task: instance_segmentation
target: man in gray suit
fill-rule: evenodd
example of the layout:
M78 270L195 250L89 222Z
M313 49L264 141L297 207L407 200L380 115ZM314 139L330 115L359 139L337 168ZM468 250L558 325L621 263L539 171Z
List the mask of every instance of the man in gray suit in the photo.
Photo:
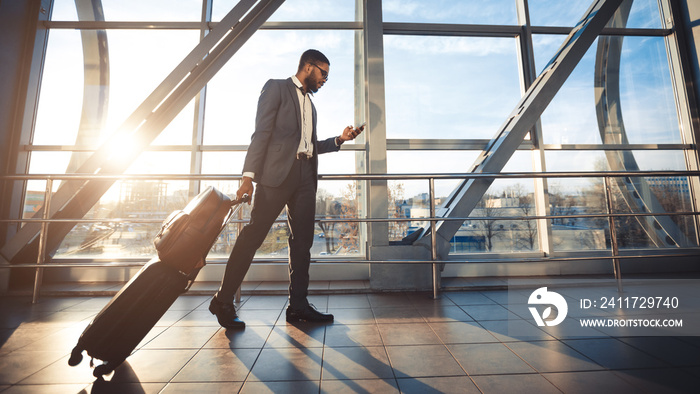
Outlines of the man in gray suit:
M270 79L263 88L258 103L255 129L245 158L242 184L237 193L238 199L245 194L254 196L250 222L241 231L230 255L220 289L210 303L209 310L216 315L221 326L228 328L242 328L246 324L238 318L233 303L234 294L240 286L257 250L262 244L272 225L282 210L286 205L290 234L288 241L289 251L289 303L286 313L286 321L333 321L333 315L319 312L307 301L309 278L310 250L313 244L318 166L318 154L338 151L343 142L354 139L364 128L346 127L340 136L318 141L316 129L317 118L315 108L310 98L328 79L330 62L321 52L311 49L302 54L296 75L284 80ZM257 183L254 194L253 182Z

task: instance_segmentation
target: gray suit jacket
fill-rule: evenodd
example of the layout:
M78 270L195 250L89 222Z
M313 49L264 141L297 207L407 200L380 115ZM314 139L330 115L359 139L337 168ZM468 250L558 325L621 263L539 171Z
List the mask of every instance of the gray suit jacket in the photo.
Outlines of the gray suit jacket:
M243 172L255 172L255 182L270 187L277 187L285 180L294 161L301 137L301 111L296 89L292 79L282 80L271 79L267 81L260 95L257 110L255 130L252 136L244 163ZM314 145L313 166L318 175L318 154L337 151L341 148L335 145L335 137L318 142L316 127L317 121L316 110L312 102L313 123L312 141Z

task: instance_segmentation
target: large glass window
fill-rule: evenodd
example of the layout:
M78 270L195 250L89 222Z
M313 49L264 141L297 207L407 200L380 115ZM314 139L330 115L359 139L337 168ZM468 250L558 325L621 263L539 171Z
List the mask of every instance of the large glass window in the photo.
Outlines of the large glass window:
M561 26L572 27L576 25L592 3L588 1L572 0L528 0L528 4L530 13L530 21L533 26ZM661 23L657 0L634 0L632 6L627 27L634 28L661 28Z
M201 19L202 7L202 2L197 0L102 0L98 3L100 3L104 11L105 20L110 21L198 21ZM78 17L74 0L54 0L52 15L52 20L63 21L77 21Z
M248 144L254 128L258 97L263 86L268 79L286 79L295 74L301 53L309 48L315 48L324 53L330 61L329 80L313 97L318 116L318 133L320 139L338 135L345 126L353 123L355 90L354 83L354 31L296 31L258 31L208 84L204 138L204 145L241 145Z
M306 22L327 21L348 22L356 20L356 0L295 0L284 2L275 13L268 20L277 22L281 21ZM213 20L221 20L236 4L238 0L213 0Z
M209 82L198 100L192 100L125 171L129 174L239 175L254 126L259 91L269 78L286 79L295 73L301 53L310 47L323 51L331 61L329 81L313 98L318 114L318 138L334 137L367 113L386 128L386 160L375 167L364 162L375 136L370 127L360 144L319 158L319 175L359 173L385 165L389 174L460 174L469 170L484 147L502 127L520 100L526 80L520 61L533 62L539 74L565 40L561 27L574 27L591 3L584 1L383 0L381 17L387 30L381 38L383 58L370 60L384 67L383 86L369 86L364 51L381 43L365 42L357 0L287 0ZM143 101L198 43L204 29L216 26L238 2L234 0L102 0L105 24L78 13L74 0L54 0L32 138L28 173L54 174L74 171ZM530 172L542 165L548 172L653 171L686 170L696 144L683 136L683 110L676 104L685 86L675 87L665 38L657 0L634 0L627 25L635 31L616 30L593 43L540 117L542 141L527 137L503 167L504 172ZM541 183L529 178L495 179L451 240L451 254L523 254L545 250L556 252L611 250L611 231L615 231L621 249L672 248L650 232L682 234L687 245L696 245L697 219L691 215L666 215L696 209L688 176L650 176L611 179L612 212L622 214L611 227L607 217L575 217L608 213L604 178L558 176ZM150 242L166 214L181 207L200 189L210 184L233 196L238 186L237 180L178 180L118 181L86 215L96 223L76 226L59 249L57 257L145 257L154 254ZM330 220L317 225L313 257L363 256L366 235L361 224L335 220L363 218L369 198L378 198L367 182L328 179L318 182L317 218ZM389 223L389 239L395 242L428 223L430 202L427 180L393 180L388 183L388 217L412 219ZM596 75L598 41L612 37L623 39L619 65ZM284 211L257 256L285 256L287 234ZM536 34L532 37L533 57L519 47L517 8L527 3ZM28 182L24 215L30 215L41 205L44 181ZM237 222L230 225L213 248L213 256L225 257L242 224ZM435 204L440 206L464 179L436 180ZM611 139L601 136L600 108L619 114ZM101 69L85 59L98 33L104 35ZM596 78L620 81L606 91L612 107L602 107ZM539 220L549 231L540 233L536 221L511 218L535 215L535 208L554 217ZM364 104L372 88L384 92L384 108ZM110 217L142 219L134 224L109 224ZM653 212L656 222L624 215ZM400 34L394 29L400 22L409 28ZM248 218L249 207L243 208L240 218ZM202 12L211 4L211 20ZM96 75L103 77L100 83L89 82Z
M520 94L516 48L513 39L495 38L410 36L384 36L385 60L387 138L491 139L519 99Z
M464 24L497 24L504 25L517 23L515 1L509 0L494 0L486 2L475 0L435 0L428 2L417 0L384 0L382 4L385 21L390 22L435 23Z

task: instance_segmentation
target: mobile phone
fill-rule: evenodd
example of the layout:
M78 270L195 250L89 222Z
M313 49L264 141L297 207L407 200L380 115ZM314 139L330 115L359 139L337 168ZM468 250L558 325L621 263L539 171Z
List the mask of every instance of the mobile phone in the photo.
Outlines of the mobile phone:
M356 126L356 129L358 129L362 131L366 125L367 122L366 121L364 122L358 126Z

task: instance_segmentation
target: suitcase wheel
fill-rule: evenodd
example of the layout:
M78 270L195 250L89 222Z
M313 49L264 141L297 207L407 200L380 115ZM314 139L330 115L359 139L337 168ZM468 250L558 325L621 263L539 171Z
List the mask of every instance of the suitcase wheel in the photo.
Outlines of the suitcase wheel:
M72 351L70 357L68 361L69 366L76 366L81 363L82 359L83 359L82 350L75 347Z
M93 371L93 376L97 378L102 378L103 375L107 375L113 371L113 368L106 363L96 366Z

